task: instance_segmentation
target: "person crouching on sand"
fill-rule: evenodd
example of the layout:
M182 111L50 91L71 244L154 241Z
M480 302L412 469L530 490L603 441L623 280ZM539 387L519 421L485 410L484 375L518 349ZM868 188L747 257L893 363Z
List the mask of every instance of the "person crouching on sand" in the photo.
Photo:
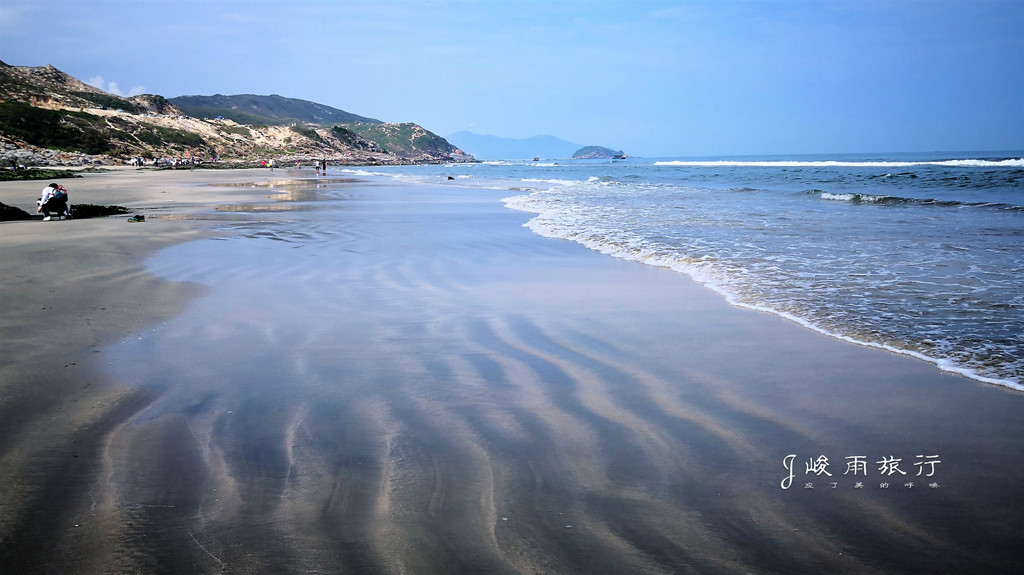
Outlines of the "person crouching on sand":
M42 212L44 215L43 221L51 221L51 212L58 214L62 220L71 214L68 203L68 195L66 189L56 183L52 183L43 189L41 199L37 201L37 213Z

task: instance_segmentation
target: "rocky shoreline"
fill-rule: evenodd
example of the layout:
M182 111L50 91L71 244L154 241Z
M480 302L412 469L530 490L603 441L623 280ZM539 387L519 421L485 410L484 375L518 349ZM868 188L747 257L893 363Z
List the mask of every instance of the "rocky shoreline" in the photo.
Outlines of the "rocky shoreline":
M0 138L0 167L7 168L14 166L19 168L40 167L103 165L120 165L121 160L102 155L91 155L80 152L69 152L38 147L26 144L19 145L5 138Z
M370 166L457 163L469 163L478 161L470 156L434 156L426 154L418 158L401 158L384 153L346 154L332 153L328 154L286 154L262 156L258 158L220 158L212 160L188 160L175 164L174 159L182 160L179 156L159 158L145 160L144 166L152 167L205 168L244 168L265 167L271 159L279 168L294 165L297 161L305 165L318 160L325 160L331 165ZM5 137L0 136L0 168L5 169L15 168L22 169L37 167L62 167L117 166L133 165L134 158L123 158L102 154L88 154L81 152L49 149L22 143L16 143Z

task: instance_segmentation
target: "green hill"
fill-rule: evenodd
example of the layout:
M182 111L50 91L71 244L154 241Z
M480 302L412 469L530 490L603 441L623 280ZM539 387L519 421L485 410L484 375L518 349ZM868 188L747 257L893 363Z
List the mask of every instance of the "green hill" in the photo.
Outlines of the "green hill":
M275 95L266 96L246 94L228 96L218 94L211 96L200 96L194 95L171 98L167 100L189 116L199 118L213 118L220 116L242 124L257 125L288 125L296 122L318 124L332 124L356 122L379 124L380 120L364 117L318 103Z
M344 127L365 139L376 143L386 151L401 157L407 157L425 154L432 156L446 156L460 151L443 138L413 123L378 123L374 124L357 122L350 124L345 124Z

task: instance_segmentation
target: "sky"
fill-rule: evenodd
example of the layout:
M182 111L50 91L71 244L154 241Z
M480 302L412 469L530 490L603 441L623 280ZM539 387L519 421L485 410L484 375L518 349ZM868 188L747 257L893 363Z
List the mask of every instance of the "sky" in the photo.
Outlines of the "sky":
M709 0L705 1L605 0L416 0L174 0L0 0L0 60L12 66L53 66L77 78L121 95L275 94L309 100L389 122L414 122L442 136L462 130L510 138L551 135L583 145L602 145L645 157L1004 150L1024 150L1024 0Z

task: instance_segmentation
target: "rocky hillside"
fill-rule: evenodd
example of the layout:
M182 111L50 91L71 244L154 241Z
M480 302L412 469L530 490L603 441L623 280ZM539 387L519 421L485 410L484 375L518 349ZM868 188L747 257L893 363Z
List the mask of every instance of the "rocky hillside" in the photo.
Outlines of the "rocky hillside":
M352 164L424 163L474 161L455 146L415 124L390 124L359 116L316 103L274 96L242 96L186 97L180 100L192 115L160 95L145 95L123 98L92 87L52 67L16 67L0 62L0 166L79 165L88 163L119 164L138 158L245 164L255 164L272 159L280 163L317 158ZM234 120L222 112L233 110L239 113Z

